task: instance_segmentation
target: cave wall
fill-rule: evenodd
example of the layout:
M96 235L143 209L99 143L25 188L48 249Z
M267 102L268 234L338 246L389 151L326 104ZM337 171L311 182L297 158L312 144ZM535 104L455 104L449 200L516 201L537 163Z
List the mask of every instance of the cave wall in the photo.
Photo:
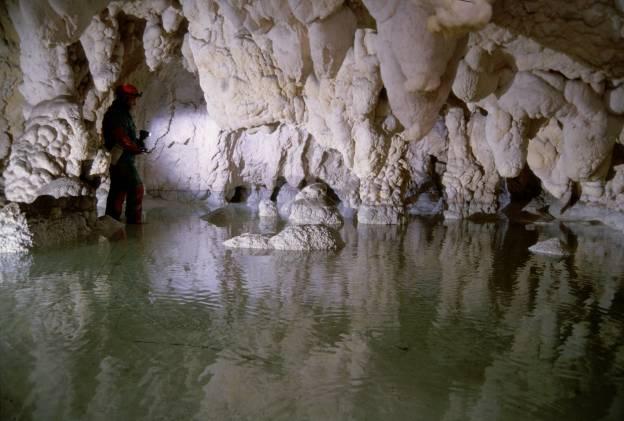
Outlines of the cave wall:
M542 188L562 201L578 190L584 203L624 212L624 167L613 154L624 142L624 51L619 47L624 37L624 4L620 1L525 1L393 0L260 1L186 0L96 1L78 5L68 1L11 0L6 5L10 19L2 20L4 57L1 71L12 76L3 78L0 104L11 112L3 116L7 162L3 175L7 200L30 203L43 193L57 197L94 194L92 180L105 177L108 163L99 135L101 116L112 99L112 88L121 81L137 84L146 92L136 112L137 125L153 132L147 144L154 151L140 160L147 189L153 195L174 199L228 200L240 185L267 197L285 180L293 188L314 181L327 182L347 208L381 207L395 213L443 210L448 218L497 213L505 203L506 183L528 172L539 178Z
M8 16L6 6L3 2L0 6L0 126L0 174L5 169L9 156L13 139L21 134L23 123L21 111L23 100L19 91L18 86L21 81L22 76L19 65L19 39ZM0 176L0 190L3 185L3 178Z

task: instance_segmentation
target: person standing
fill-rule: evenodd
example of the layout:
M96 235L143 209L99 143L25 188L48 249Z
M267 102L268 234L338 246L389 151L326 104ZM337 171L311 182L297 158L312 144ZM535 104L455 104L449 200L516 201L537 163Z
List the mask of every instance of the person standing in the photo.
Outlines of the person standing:
M106 147L111 153L111 163L109 171L111 183L106 206L106 214L117 220L120 220L124 201L126 201L125 215L127 224L142 224L142 204L144 193L144 186L135 165L135 156L147 152L143 142L149 133L141 130L141 136L137 137L136 129L131 112L141 94L136 87L130 84L122 84L115 89L115 99L104 115L102 126L102 131Z

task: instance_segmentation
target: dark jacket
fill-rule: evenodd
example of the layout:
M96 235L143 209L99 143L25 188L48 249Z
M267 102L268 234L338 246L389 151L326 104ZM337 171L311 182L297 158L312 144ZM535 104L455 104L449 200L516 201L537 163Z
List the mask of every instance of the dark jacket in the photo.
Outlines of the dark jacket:
M134 163L134 156L142 152L142 146L136 134L136 128L128 106L121 99L116 99L107 110L104 116L102 124L102 131L105 143L105 147L110 151L116 144L123 148L123 152L117 164L130 164Z

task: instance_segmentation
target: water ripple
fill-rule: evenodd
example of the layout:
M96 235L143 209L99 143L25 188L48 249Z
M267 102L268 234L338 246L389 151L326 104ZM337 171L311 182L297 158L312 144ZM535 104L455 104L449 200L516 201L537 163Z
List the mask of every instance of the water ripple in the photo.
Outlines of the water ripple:
M624 238L608 228L570 225L579 241L573 259L550 259L531 255L526 249L543 233L504 223L440 222L415 219L402 228L346 225L340 230L347 247L332 253L255 252L224 249L221 241L241 232L266 229L251 212L235 212L215 225L200 219L201 209L154 209L145 228L128 233L126 240L42 251L0 263L0 418L91 419L156 419L164 414L177 419L588 419L617 419L624 375Z

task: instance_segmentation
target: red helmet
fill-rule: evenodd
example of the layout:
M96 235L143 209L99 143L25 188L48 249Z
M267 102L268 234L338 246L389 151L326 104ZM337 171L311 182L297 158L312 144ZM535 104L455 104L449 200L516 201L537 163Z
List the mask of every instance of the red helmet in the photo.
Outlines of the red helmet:
M130 84L123 84L116 87L116 95L119 96L136 97L140 97L142 94L134 85Z

